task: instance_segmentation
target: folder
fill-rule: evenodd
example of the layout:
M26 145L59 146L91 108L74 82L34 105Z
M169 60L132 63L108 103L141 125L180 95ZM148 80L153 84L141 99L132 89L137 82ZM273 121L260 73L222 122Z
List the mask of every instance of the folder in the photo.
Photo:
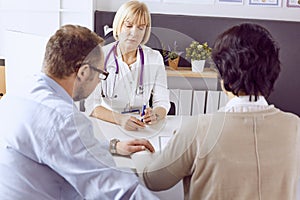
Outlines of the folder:
M206 92L207 91L198 91L194 90L193 95L192 111L192 115L204 114L205 108Z
M220 91L220 95L219 108L224 107L227 103L229 100L227 95L222 91Z
M220 95L219 91L207 91L207 95L206 112L204 113L212 113L217 111L219 107L219 95Z
M192 101L192 97L193 91L191 90L180 90L179 96L180 104L179 102L178 114L181 115L191 115Z

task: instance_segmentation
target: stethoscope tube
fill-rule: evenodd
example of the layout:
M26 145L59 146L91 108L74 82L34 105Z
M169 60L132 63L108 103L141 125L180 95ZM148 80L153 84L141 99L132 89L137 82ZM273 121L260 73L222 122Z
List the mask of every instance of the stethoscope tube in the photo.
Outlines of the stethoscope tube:
M107 66L108 60L111 54L113 53L115 63L116 67L115 75L114 79L113 88L113 94L114 92L116 80L116 76L118 75L119 71L119 64L118 62L116 53L117 49L118 42L116 42L116 43L110 50L105 59L104 66L104 70L107 71ZM144 90L143 84L143 80L144 64L144 53L142 48L139 44L138 48L140 56L141 66L139 81L139 87L138 85L139 94L143 94ZM102 89L101 93L102 97L106 97L105 96ZM108 96L107 91L107 82L106 85L106 96ZM116 98L117 96L118 95L114 95L113 98Z

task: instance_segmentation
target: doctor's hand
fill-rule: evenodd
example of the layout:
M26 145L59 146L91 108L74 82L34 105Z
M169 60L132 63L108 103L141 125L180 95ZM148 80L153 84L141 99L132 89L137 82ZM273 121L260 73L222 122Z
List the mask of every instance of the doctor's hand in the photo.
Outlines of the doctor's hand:
M152 110L153 109L149 107L149 109L148 107L145 111L145 115L143 117L143 122L147 124L156 124L158 122L159 118L159 116Z
M133 140L125 141L121 141L116 144L116 146L117 154L122 155L129 155L136 152L148 150L152 153L156 152L155 151L154 147L152 145L148 140L144 139L135 139Z
M138 119L136 117L127 115L122 115L124 116L121 116L120 124L125 130L134 131L138 130L140 128L144 128L145 126L145 124Z

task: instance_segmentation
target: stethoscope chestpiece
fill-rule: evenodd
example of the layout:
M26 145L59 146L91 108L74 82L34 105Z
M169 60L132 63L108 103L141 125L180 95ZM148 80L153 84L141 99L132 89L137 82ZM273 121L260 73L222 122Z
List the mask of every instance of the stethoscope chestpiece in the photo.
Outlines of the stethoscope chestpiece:
M102 89L101 94L101 95L102 98L109 97L105 95ZM118 97L117 94L115 94L110 98L117 98Z
M143 94L144 90L144 88L141 84L138 88L139 89L138 94L141 94L139 95Z
M116 94L111 97L110 98L117 98L119 96ZM109 97L103 94L102 95L101 94L102 98L108 97L109 98Z

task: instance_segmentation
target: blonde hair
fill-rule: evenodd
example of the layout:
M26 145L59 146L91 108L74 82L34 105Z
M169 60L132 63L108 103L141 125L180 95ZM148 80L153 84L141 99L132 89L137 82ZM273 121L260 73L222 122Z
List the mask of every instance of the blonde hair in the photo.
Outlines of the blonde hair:
M118 10L115 15L113 23L113 35L116 41L117 39L118 41L118 36L121 30L121 27L124 22L124 21L129 20L130 22L134 22L134 24L144 24L146 25L146 29L144 37L141 43L141 44L145 44L149 39L151 31L151 17L147 7L146 4L143 3L135 0L131 0L123 4Z

